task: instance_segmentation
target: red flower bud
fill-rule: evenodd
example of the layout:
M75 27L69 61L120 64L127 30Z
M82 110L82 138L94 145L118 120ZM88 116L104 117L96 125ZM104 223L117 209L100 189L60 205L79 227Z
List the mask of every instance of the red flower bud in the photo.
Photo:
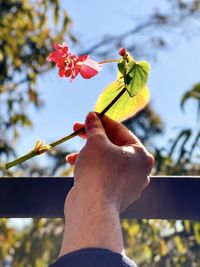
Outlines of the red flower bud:
M126 55L126 49L122 47L122 48L119 49L119 55L123 57Z

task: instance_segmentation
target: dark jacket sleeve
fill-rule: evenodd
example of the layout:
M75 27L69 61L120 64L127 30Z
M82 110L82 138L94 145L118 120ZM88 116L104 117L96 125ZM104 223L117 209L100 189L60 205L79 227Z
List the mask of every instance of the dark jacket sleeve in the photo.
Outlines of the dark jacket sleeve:
M50 267L136 267L135 263L132 261L127 257L107 249L97 248L85 248L87 249L82 249L65 255L61 257L54 263L49 266Z

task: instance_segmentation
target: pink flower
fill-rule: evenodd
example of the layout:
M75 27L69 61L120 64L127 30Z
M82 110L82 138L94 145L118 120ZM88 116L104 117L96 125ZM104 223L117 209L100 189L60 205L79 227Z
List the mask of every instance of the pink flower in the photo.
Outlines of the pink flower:
M79 57L75 54L72 54L69 50L67 45L64 41L63 44L56 44L54 45L55 51L51 52L48 57L47 60L51 62L55 62L59 70L59 76L62 77L70 77L70 81L71 81L80 73L81 76L86 79L89 79L98 74L101 69L101 65L97 62L91 59L90 59L89 55L83 55Z

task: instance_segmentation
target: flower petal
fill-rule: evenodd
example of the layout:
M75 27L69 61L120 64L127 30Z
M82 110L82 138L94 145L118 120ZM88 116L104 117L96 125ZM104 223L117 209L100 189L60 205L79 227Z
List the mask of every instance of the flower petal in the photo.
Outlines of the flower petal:
M70 82L79 74L79 70L75 67L74 66L71 77Z
M65 68L60 68L59 71L59 75L60 77L64 77L65 76L65 72L66 72ZM70 76L70 75L69 74L69 76Z
M80 73L83 78L88 79L89 79L98 74L101 69L101 67L99 63L93 60L88 57L83 63L80 67L79 70Z
M61 56L60 52L56 51L52 51L54 52L51 52L47 58L48 61L53 62L57 62L57 61L60 57Z
M81 55L80 58L79 56L76 62L76 63L81 62L85 62L89 57L89 55Z
M68 47L66 43L64 41L62 45L58 43L54 44L54 49L57 50L64 51L62 52L67 53L68 49Z

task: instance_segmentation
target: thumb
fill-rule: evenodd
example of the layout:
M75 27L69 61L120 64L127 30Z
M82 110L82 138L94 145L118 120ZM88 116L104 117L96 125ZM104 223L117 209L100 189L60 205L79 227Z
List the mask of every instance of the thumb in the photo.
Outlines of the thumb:
M98 117L95 112L89 112L86 118L85 125L86 134L89 142L89 139L97 137L99 138L100 136L106 139L107 139L106 133L100 119Z

